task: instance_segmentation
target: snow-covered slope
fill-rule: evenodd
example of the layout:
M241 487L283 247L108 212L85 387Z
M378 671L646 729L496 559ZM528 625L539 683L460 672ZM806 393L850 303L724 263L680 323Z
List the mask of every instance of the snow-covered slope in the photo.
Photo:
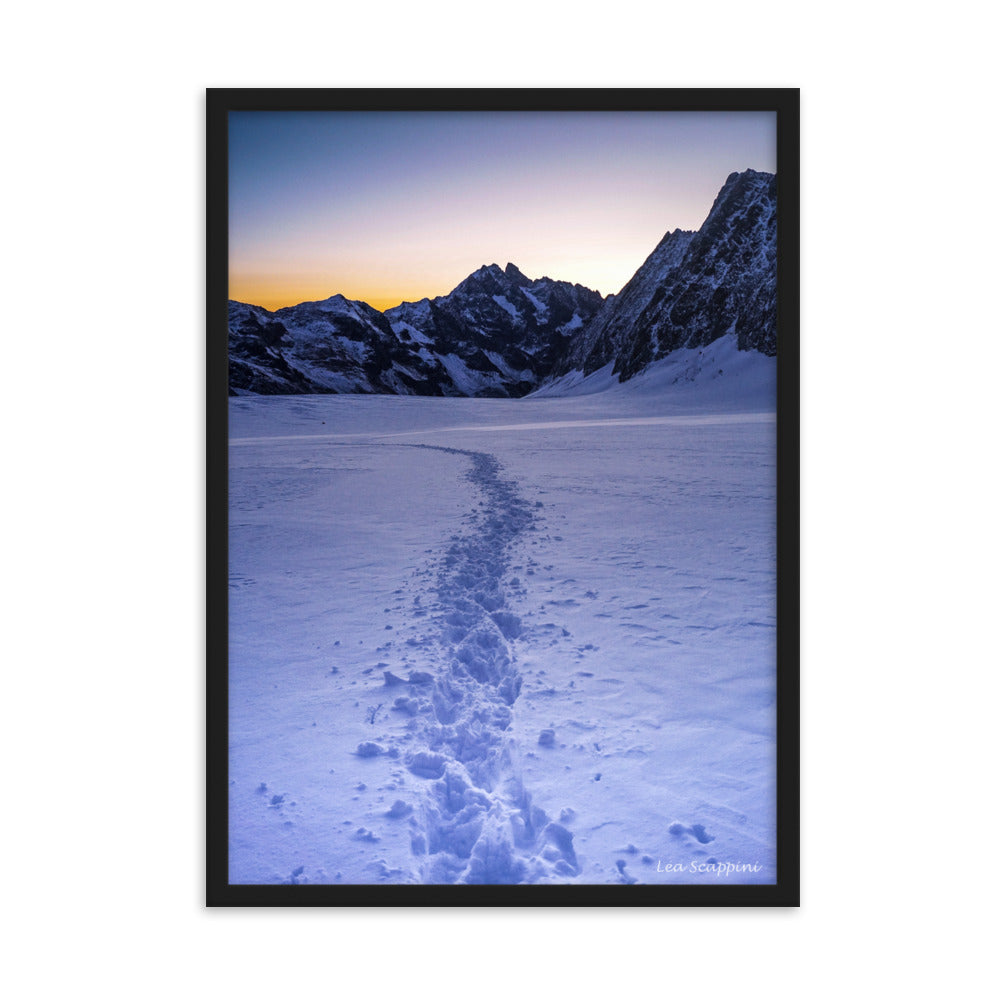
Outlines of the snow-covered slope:
M691 380L675 381L662 365L629 382L573 398L463 399L344 395L231 399L230 536L230 872L232 882L557 883L774 882L775 535L774 360L720 345L710 361L725 370L716 378L690 354Z
M773 411L776 406L777 359L758 352L740 350L737 335L728 334L703 347L681 348L654 362L627 382L620 382L612 361L587 376L578 371L554 379L531 394L529 398L536 399L599 394L601 404L612 407L620 400L661 399L660 406L752 410Z

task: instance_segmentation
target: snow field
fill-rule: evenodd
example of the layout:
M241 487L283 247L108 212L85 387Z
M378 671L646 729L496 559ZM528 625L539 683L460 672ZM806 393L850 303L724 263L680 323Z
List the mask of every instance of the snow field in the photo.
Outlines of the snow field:
M497 450L511 468L548 469L534 480L546 514L523 606L517 606L525 626L520 669L525 678L514 727L524 749L523 774L538 804L550 811L574 810L578 852L591 860L582 881L608 881L609 858L627 864L623 879L693 881L691 865L736 860L761 867L743 882L774 880L774 693L775 627L773 421L749 417L741 422L671 428L652 425L556 430L534 445ZM709 838L691 837L684 828L706 825ZM538 733L553 731L552 743L538 746ZM599 820L582 823L581 805ZM672 864L671 874L655 869Z
M637 384L570 399L454 400L346 396L239 399L231 405L231 879L235 882L769 882L774 880L774 420L761 406L774 363L761 357L721 406L716 377L697 372L672 394Z

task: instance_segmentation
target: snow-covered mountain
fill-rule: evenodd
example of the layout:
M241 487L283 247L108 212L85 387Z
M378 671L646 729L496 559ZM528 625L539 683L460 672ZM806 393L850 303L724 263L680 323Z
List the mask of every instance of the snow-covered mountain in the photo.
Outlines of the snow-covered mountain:
M607 299L602 309L553 369L556 377L578 372L588 375L609 364L622 382L634 377L650 363L681 348L701 348L728 333L735 334L739 350L776 355L776 176L750 170L730 175L698 232L669 231L620 293Z
M483 265L445 296L405 303L383 312L339 295L274 311L229 302L230 394L361 393L443 396L521 397L551 383L570 384L609 365L620 382L629 380L657 360L682 348L701 348L730 333L739 350L776 355L776 176L750 170L730 175L698 232L669 231L619 294L603 299L598 292L566 281L527 278L515 265Z
M401 305L382 313L366 304L337 295L324 301L303 303L274 311L231 301L229 308L230 394L347 393L379 393L442 396L522 396L539 385L568 347L574 332L584 328L603 303L599 292L546 277L531 281L509 262L505 270L494 264L479 268L448 295Z
M276 394L342 392L404 392L433 384L433 365L415 370L414 359L399 343L384 315L366 304L337 295L323 301L306 302L272 312L262 308L232 301L229 305L229 345L230 393Z
M400 338L416 340L424 351L436 353L448 370L460 396L522 396L538 386L549 375L556 360L565 355L574 334L586 326L604 302L600 293L580 285L545 277L535 280L527 278L514 264L508 263L504 269L495 264L479 268L446 296L402 304L384 313Z

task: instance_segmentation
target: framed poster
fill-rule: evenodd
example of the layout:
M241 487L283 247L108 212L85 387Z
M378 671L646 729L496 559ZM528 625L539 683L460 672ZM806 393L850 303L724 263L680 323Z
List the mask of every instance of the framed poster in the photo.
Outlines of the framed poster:
M798 91L789 90L208 90L207 403L208 420L207 895L208 905L798 905Z

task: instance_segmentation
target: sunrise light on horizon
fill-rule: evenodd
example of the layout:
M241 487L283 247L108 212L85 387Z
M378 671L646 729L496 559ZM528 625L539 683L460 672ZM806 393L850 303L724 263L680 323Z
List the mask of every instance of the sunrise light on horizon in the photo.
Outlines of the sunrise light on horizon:
M272 309L341 294L384 310L402 302L446 294L482 264L513 262L529 278L547 277L579 283L606 294L619 292L668 230L700 228L728 174L750 168L772 172L776 169L776 115L764 112L229 112L229 298Z

